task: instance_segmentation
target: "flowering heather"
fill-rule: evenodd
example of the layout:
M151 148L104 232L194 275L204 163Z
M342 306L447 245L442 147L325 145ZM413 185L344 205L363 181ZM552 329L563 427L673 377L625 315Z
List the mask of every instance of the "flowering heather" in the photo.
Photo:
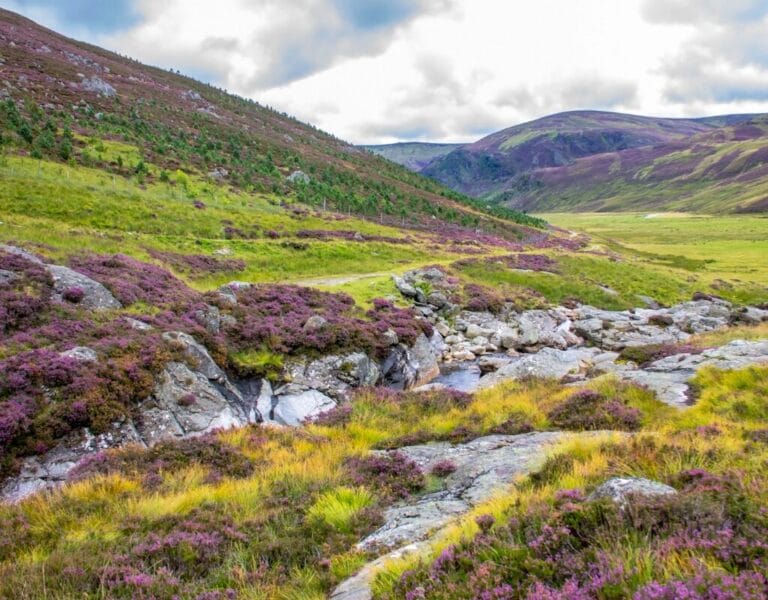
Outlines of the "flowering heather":
M734 575L724 572L704 571L685 581L676 581L664 584L654 582L643 587L633 596L633 600L676 600L680 599L703 600L764 600L768 591L768 583L763 575L753 572L744 572Z
M265 347L275 352L289 354L330 352L343 350L384 351L382 336L388 329L394 329L402 343L413 343L421 332L431 335L431 326L425 321L417 320L411 310L398 309L385 301L377 301L373 309L366 313L367 320L358 315L352 298L344 294L334 294L300 286L282 285L258 285L237 290L238 305L230 310L238 321L226 329L226 335L235 348L242 350ZM318 327L308 327L311 318L316 316L326 320Z
M644 367L653 362L667 357L682 354L701 354L704 349L687 344L655 344L653 345L630 347L624 348L621 352L621 358L637 363L640 367Z
M466 284L464 287L464 295L466 299L463 306L466 310L478 312L490 312L498 315L504 308L506 300L500 293L487 287L476 284Z
M66 301L71 303L76 304L83 300L85 293L82 287L75 286L66 289L62 294L62 298Z
M237 259L221 259L205 255L191 254L180 254L149 249L148 252L152 257L169 265L177 271L189 273L193 277L216 273L234 273L242 271L247 267L245 261Z
M629 431L634 431L640 428L641 422L641 414L639 410L628 406L619 399L610 399L597 392L590 390L582 390L574 394L550 411L548 418L552 425L560 428L579 431L584 430L606 430L611 429Z
M353 410L353 407L349 404L345 404L333 408L310 418L309 422L316 425L328 427L337 427L345 425L350 422Z
M21 256L0 251L0 336L16 330L28 327L38 321L41 315L49 307L53 286L52 278L44 267Z
M175 306L186 306L200 300L200 295L186 286L183 282L161 267L142 262L121 254L109 256L90 254L74 256L70 261L72 268L105 285L122 304L126 306L139 302L162 307Z
M400 452L387 453L349 459L346 464L346 469L352 482L356 485L362 485L375 490L382 495L393 498L404 498L423 489L425 485L425 479L422 471L416 463Z
M438 477L446 477L456 471L457 467L453 461L447 459L438 462L433 465L430 470L430 473Z

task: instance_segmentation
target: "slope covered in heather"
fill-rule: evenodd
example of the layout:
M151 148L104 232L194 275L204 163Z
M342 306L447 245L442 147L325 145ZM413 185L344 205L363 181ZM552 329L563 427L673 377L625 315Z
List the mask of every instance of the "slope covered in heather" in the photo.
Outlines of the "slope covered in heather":
M768 167L765 162L768 140L766 120L759 115L731 115L694 119L667 119L591 111L578 111L554 115L498 132L432 160L417 171L458 191L509 207L535 212L548 212L561 210L582 211L680 210L694 212L759 212L765 210Z

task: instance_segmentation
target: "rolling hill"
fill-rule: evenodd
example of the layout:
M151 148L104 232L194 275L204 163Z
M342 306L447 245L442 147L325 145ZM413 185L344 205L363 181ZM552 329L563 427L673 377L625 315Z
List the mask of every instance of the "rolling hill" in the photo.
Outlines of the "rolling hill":
M768 121L761 115L731 115L694 119L665 119L592 111L578 111L558 114L503 130L431 160L419 172L458 191L496 203L532 212L577 211L669 210L711 212L757 212L765 210L768 168L764 161L768 150Z

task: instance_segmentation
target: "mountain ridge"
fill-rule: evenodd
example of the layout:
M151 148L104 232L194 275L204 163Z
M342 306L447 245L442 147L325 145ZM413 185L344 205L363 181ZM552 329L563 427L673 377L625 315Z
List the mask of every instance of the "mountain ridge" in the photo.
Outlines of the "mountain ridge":
M518 209L536 212L552 210L627 210L666 207L665 202L642 197L658 194L655 183L667 185L661 196L681 195L686 184L684 167L666 180L658 174L648 179L658 162L683 162L691 172L713 157L731 150L752 169L762 165L749 158L754 145L768 146L763 115L751 114L672 119L598 111L572 111L551 115L499 131L429 161L419 172L463 193ZM754 190L734 194L724 203L717 204L708 196L717 195L718 189L738 183L723 174L710 172L711 178L702 178L688 202L670 201L669 209L720 212L758 210L762 204L753 202ZM600 169L609 173L610 185L606 189L606 179ZM379 147L379 152L387 156L387 149Z

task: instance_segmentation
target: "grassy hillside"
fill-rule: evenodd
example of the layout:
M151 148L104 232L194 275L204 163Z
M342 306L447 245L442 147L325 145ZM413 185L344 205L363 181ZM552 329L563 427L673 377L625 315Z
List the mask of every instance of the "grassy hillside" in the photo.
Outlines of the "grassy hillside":
M183 186L184 178L170 177L178 171L187 176L206 178L221 187L294 198L304 203L402 225L404 221L414 227L429 227L433 218L470 227L482 227L513 236L524 233L508 221L501 221L483 213L483 207L409 171L250 100L237 97L177 74L149 67L98 48L70 40L8 11L0 11L1 58L4 72L0 111L0 139L7 152L101 169L117 177L136 177L142 183L175 181ZM505 210L502 217L526 221L524 216ZM131 146L130 151L119 151L124 144Z
M700 212L763 212L767 209L768 151L768 120L762 115L730 115L697 119L662 119L600 112L580 111L554 115L495 133L473 144L463 146L414 169L452 188L495 204L532 212L579 211L621 211L646 210Z

